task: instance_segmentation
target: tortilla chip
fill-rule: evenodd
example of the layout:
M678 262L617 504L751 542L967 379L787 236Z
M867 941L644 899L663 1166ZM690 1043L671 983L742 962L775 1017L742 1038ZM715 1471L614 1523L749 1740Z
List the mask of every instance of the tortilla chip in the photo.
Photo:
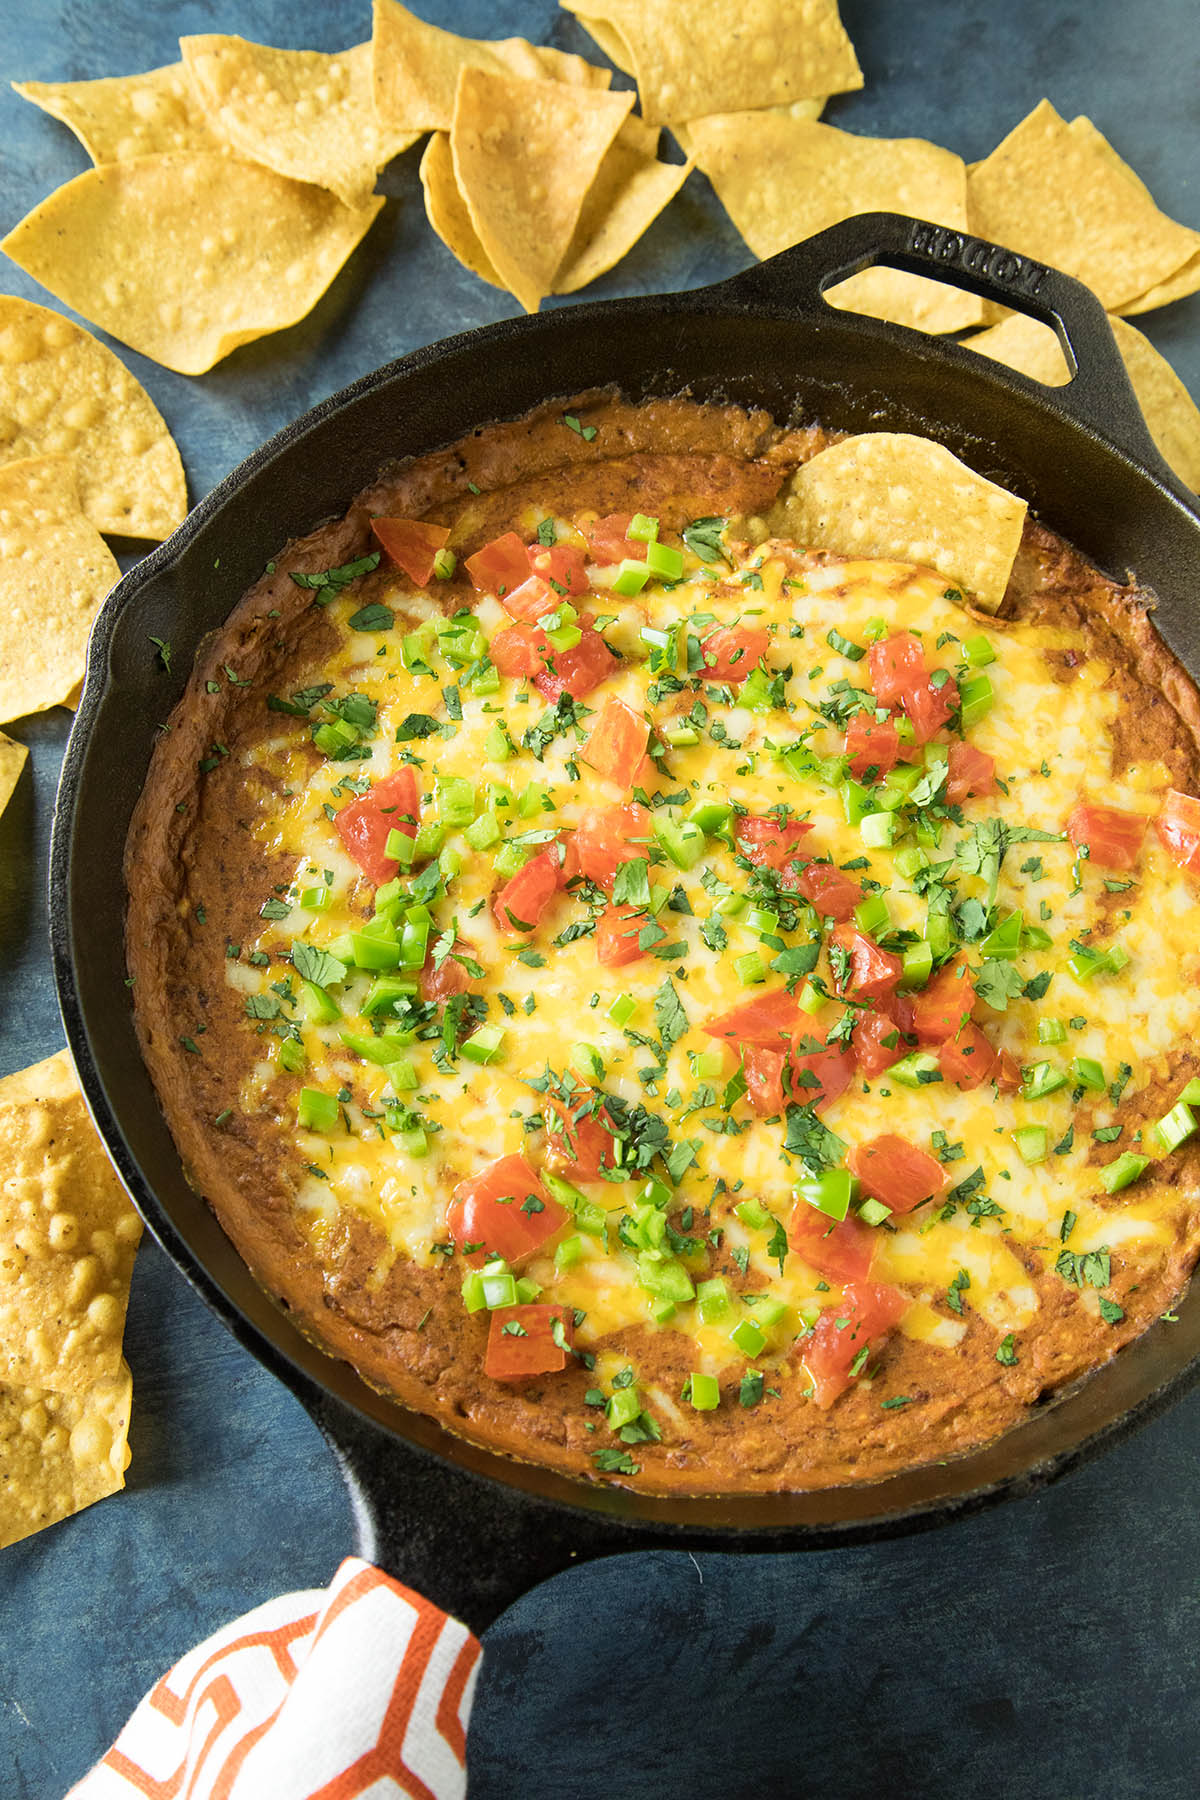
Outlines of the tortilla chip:
M27 746L12 740L0 732L0 815L4 812L15 789L28 756Z
M76 463L81 508L99 532L160 540L176 529L187 512L186 482L178 450L148 394L112 352L74 322L32 302L0 294L0 464L45 454L70 454Z
M1116 310L1126 316L1138 314L1187 296L1200 289L1200 233L1181 226L1188 234L1192 244L1192 255L1175 273L1134 299L1123 304ZM1134 185L1144 198L1152 202L1150 190L1128 163L1124 161L1090 119L1082 115L1071 121L1068 128L1072 135L1089 145L1102 155Z
M13 82L14 90L69 126L97 165L160 153L220 150L220 142L210 129L183 64L177 63L136 75L65 83Z
M181 38L184 61L214 131L240 154L287 177L316 184L333 192L348 207L361 207L369 201L379 169L416 141L417 132L385 133L377 122L372 95L371 46L367 42L340 54L277 49L252 43L239 37L210 34Z
M622 69L632 64L644 118L653 125L683 122L714 113L766 107L862 88L863 78L852 45L842 25L835 0L560 0ZM606 28L602 36L595 28L597 20Z
M1175 274L1197 249L1196 234L1161 213L1140 181L1133 180L1109 145L1098 148L1099 134L1087 119L1069 126L1045 99L968 176L969 226L974 233L1071 274L1088 284L1109 310L1117 310Z
M133 1386L128 1366L122 1361L118 1373L77 1396L18 1387L0 1387L0 1548L12 1544L79 1511L124 1487L124 1477L130 1458L127 1440Z
M956 229L966 228L966 179L964 163L955 154L919 139L891 140L856 136L827 125L781 113L736 112L695 120L686 129L686 141L751 250L762 259L854 214L880 210L914 214ZM825 293L832 304L933 332L950 332L981 321L981 304L975 296L907 272L878 267L863 271Z
M572 7L579 22L594 39L601 50L621 71L631 76L636 72L632 52L617 26L609 19L588 14L586 17L581 7Z
M1142 333L1119 318L1109 317L1113 332L1148 427L1162 456L1186 485L1200 490L1200 411L1174 370ZM1024 315L1013 314L997 325L964 340L964 345L1049 386L1062 385L1070 379L1070 371L1054 330Z
M608 89L612 72L587 63L582 57L529 43L523 38L489 41L467 39L425 23L393 0L373 0L372 56L375 109L385 131L395 134L451 129L459 72L467 65L499 74L533 80L551 80L570 85Z
M0 1082L0 1384L85 1394L95 1381L117 1376L131 1276L143 1226L114 1170L87 1111L67 1050Z
M242 344L295 323L313 308L384 205L380 198L359 209L348 208L322 189L228 155L196 153L147 157L90 170L60 188L16 226L0 247L62 301L127 344L181 374L201 374Z
M449 132L431 133L421 160L420 173L428 220L435 233L458 260L479 278L501 289L505 286L482 247L456 181Z
M115 559L80 507L73 459L65 455L26 459L0 467L0 722L68 703L84 674L88 634L99 605L121 573Z
M930 567L968 592L968 598L987 611L996 611L1003 598L1021 538L1027 504L965 466L945 447L926 438L896 433L872 433L848 438L820 452L797 471L789 492L767 519L772 533L789 537L801 545L855 557L883 557Z
M455 177L483 252L508 288L529 312L536 312L542 298L552 291L555 275L569 249L586 198L606 154L633 103L634 95L571 87L555 81L527 81L468 67L461 71L450 141Z
M668 164L657 160L658 130L632 115L626 119L606 155L586 197L572 241L555 276L552 292L562 295L575 292L611 269L631 250L678 191L691 172L692 164Z

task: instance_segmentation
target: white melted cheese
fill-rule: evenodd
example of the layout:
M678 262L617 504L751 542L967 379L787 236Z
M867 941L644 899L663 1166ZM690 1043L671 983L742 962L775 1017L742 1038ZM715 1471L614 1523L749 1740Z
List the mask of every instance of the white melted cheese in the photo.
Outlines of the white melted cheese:
M318 1243L342 1207L364 1214L384 1232L392 1255L430 1266L444 1241L448 1189L502 1155L523 1150L537 1163L543 1139L523 1124L541 1103L529 1080L566 1066L574 1042L593 1044L605 1061L609 1089L664 1116L673 1140L694 1139L698 1156L677 1187L678 1206L692 1206L695 1232L724 1231L724 1250L744 1253L751 1278L789 1306L786 1324L772 1332L764 1366L785 1356L802 1318L838 1295L793 1251L779 1269L762 1231L747 1230L731 1207L753 1196L786 1223L798 1166L784 1155L782 1123L759 1120L741 1100L727 1134L720 1103L689 1109L698 1089L689 1054L713 1049L702 1022L763 992L738 986L732 959L759 944L740 919L727 919L728 952L715 956L699 935L712 906L705 870L741 891L746 875L717 840L694 871L655 867L653 880L683 891L692 910L659 915L686 955L602 969L590 935L556 949L550 940L583 910L564 893L533 935L533 966L492 918L493 862L454 835L463 870L437 908L437 930L452 922L483 970L488 1022L506 1026L505 1059L482 1069L460 1058L449 1073L436 1068L428 1042L410 1047L420 1084L403 1098L430 1126L428 1156L413 1161L375 1119L391 1094L386 1073L345 1050L334 1027L300 1023L309 1086L350 1093L340 1128L328 1137L295 1128L295 1082L268 1062L247 1085L242 1102L276 1118L310 1167L297 1202ZM1055 1263L1065 1213L1077 1215L1068 1247L1160 1257L1190 1196L1155 1183L1104 1196L1082 1127L1071 1144L1072 1085L1038 1102L938 1084L911 1091L881 1077L869 1086L858 1080L822 1117L849 1146L887 1130L927 1149L936 1130L962 1151L947 1167L952 1183L981 1168L994 1213L925 1207L880 1234L872 1275L914 1295L902 1331L951 1355L977 1312L998 1335L1027 1328L1039 1305L1025 1256L1039 1269ZM896 926L920 931L926 908L887 850L868 851L828 787L795 781L769 747L811 727L833 681L866 685L866 666L829 648L829 629L863 645L870 620L920 632L930 664L957 662L960 640L980 633L932 572L880 561L831 562L785 583L785 563L760 557L744 585L737 571L717 588L698 572L671 591L652 583L633 605L601 595L595 610L616 613L625 646L642 620L664 627L693 611L770 627L774 666L793 665L785 712L706 702L727 738L669 751L659 791L740 804L758 814L783 801L813 822L805 850L843 864L868 856ZM979 1009L992 1040L1026 1063L1096 1058L1111 1081L1128 1062L1131 1095L1200 1030L1200 985L1180 976L1180 946L1200 946L1200 905L1151 832L1114 925L1132 960L1119 979L1080 984L1069 973L1070 940L1098 924L1104 871L1080 864L1066 841L1012 847L1001 869L998 904L1049 930L1052 946L1020 957L1021 975L1051 974L1044 1000L1014 999L1002 1015ZM261 849L293 859L296 889L332 875L332 910L267 923L255 949L272 958L269 970L230 960L226 977L241 995L270 992L294 938L326 946L370 912L371 897L326 813L353 795L347 779L379 778L399 765L395 727L413 711L446 719L440 688L457 677L434 657L437 678L403 669L397 632L345 634L341 658L304 678L369 695L380 709L369 761L313 764L306 736L280 734L255 752L290 795L255 827ZM1103 662L1086 661L1065 684L1048 680L1045 652L1073 642L1061 630L989 623L995 705L969 737L993 758L1005 792L965 804L966 825L988 816L1056 833L1081 797L1153 815L1168 771L1150 763L1112 777L1110 732L1118 703ZM548 704L533 690L505 680L497 696L461 695L462 718L447 735L409 743L428 810L436 773L494 785L493 804L507 834L577 825L589 811L627 798L578 759L580 733L556 737L543 754L491 762L483 739L500 717L517 745ZM526 1271L553 1297L584 1314L577 1341L595 1346L619 1328L650 1323L652 1303L614 1229L630 1189L599 1182L588 1195L613 1211L608 1250L588 1236L580 1262L560 1276L548 1254ZM669 1052L666 1075L647 1089L639 1075L654 1059L608 1016L619 994L635 999L632 1032L655 1035L655 993L673 975L690 1027ZM721 1323L704 1326L689 1305L670 1324L692 1339L693 1367L716 1374L736 1360L728 1330L750 1312L737 1304ZM627 660L585 706L617 696L641 714L653 677L645 661ZM1031 1168L1015 1152L1013 1130L1044 1125L1058 1151ZM516 799L531 781L549 789L550 809L518 819ZM370 978L353 975L340 997L346 1023L369 1030L355 1015ZM1065 1044L1039 1047L1036 1023L1048 1015L1071 1023ZM837 754L842 733L822 723L809 740L818 754ZM507 623L497 602L484 599L476 611L488 634ZM434 611L429 600L396 588L410 619ZM811 1025L823 1037L842 1011L830 1002ZM351 592L329 606L341 625L356 606ZM964 1317L947 1310L946 1294L957 1278ZM959 876L959 897L983 894L977 877ZM951 825L938 856L948 857L964 833ZM1106 1096L1097 1096L1094 1126L1112 1119ZM1135 1146L1127 1133L1103 1158Z

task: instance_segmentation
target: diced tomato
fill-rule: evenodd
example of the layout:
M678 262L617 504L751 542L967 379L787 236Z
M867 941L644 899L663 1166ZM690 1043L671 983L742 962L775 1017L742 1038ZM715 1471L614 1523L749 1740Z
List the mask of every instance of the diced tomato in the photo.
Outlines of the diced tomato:
M992 1075L1001 1093L1015 1093L1023 1083L1019 1064L1009 1051L1001 1049Z
M826 1279L836 1282L858 1281L867 1277L878 1238L875 1231L851 1215L841 1222L834 1222L803 1198L795 1202L788 1226L788 1243L810 1266Z
M768 650L770 638L766 627L740 625L717 628L702 640L703 679L738 685L747 678Z
M595 934L596 957L599 965L609 967L622 967L637 960L646 954L639 944L639 933L649 922L649 915L643 910L624 905L607 907L597 923Z
M493 898L493 913L502 931L519 932L536 927L559 886L559 862L556 847L550 846L528 862L501 887Z
M995 776L995 758L968 743L957 739L950 744L945 798L950 805L960 805L969 798L989 796L997 791Z
M649 737L649 727L645 719L619 699L610 697L595 719L586 743L578 755L600 774L623 788L631 786L645 752Z
M580 550L568 544L558 544L548 547L536 543L528 547L529 564L534 574L546 582L553 584L554 599L579 597L590 590L585 573L585 558Z
M931 675L902 695L902 705L912 723L915 743L920 745L930 741L949 720L959 702L959 691L954 678L947 675L944 681L937 685Z
M810 1337L802 1340L798 1352L814 1387L814 1403L826 1410L852 1383L851 1369L865 1346L877 1347L907 1311L910 1301L902 1291L883 1283L857 1282L846 1284L840 1302L823 1310Z
M533 685L548 698L555 699L565 691L575 699L582 699L613 673L619 664L601 633L591 627L589 614L580 614L581 638L577 644L565 651L547 648L547 666L533 677Z
M566 1368L571 1355L569 1347L573 1333L574 1309L557 1304L531 1303L498 1308L491 1312L484 1371L491 1379L510 1381L559 1372ZM555 1324L564 1343L555 1342Z
M819 1108L831 1103L841 1096L854 1078L855 1060L852 1052L845 1047L825 1045L814 1050L794 1047L790 1060L791 1097L798 1104Z
M478 1173L456 1185L446 1213L446 1228L455 1245L478 1245L478 1251L468 1253L468 1259L478 1263L489 1255L502 1257L512 1266L517 1266L543 1248L565 1226L572 1215L552 1197L524 1157L514 1154L502 1157Z
M422 1000L441 1004L456 994L468 991L470 979L465 968L450 954L436 968L430 958L420 973L420 996ZM459 949L459 941L456 941L455 949Z
M506 589L500 597L502 605L512 618L528 622L533 621L553 613L559 597L554 592L547 582L537 575L527 573L526 579L517 586Z
M358 864L367 880L376 888L396 876L399 864L384 854L388 834L393 828L415 838L419 811L419 797L415 772L410 765L404 765L392 774L373 784L368 793L341 809L334 818L335 827L346 849Z
M1111 806L1081 803L1071 812L1065 826L1067 835L1076 848L1087 846L1090 861L1102 867L1118 870L1129 870L1134 867L1141 852L1149 822L1146 816Z
M991 1078L997 1062L997 1054L990 1041L979 1026L969 1022L954 1037L945 1039L939 1046L938 1059L944 1081L955 1083L960 1089L969 1090L979 1086Z
M971 1016L976 997L965 965L957 960L944 966L925 987L912 995L913 1029L921 1044L940 1043L954 1036Z
M821 915L842 922L848 920L863 897L861 887L842 871L831 864L811 862L799 875L796 881L797 889Z
M882 706L891 707L900 702L904 695L919 685L928 675L921 642L910 632L904 631L893 635L872 645L868 654L869 679L873 692Z
M594 1181L602 1178L601 1171L616 1166L616 1143L603 1103L593 1091L582 1086L566 1101L547 1095L542 1106L547 1136L547 1149L552 1160L570 1178L581 1181Z
M741 1053L743 1070L752 1107L760 1116L769 1117L782 1113L784 1105L782 1078L785 1056L785 1052L754 1045L744 1045Z
M834 978L839 992L855 1000L884 999L894 992L903 971L903 963L900 957L884 951L871 939L845 922L836 927L830 938L831 944L847 952L850 959L846 976Z
M735 835L739 851L754 866L779 870L798 856L801 841L813 828L809 822L797 820L781 825L776 818L739 815L734 822Z
M754 1045L778 1050L782 1039L790 1039L800 1021L800 1007L795 997L783 987L766 993L706 1022L702 1028L709 1036L730 1039L741 1045Z
M517 679L528 679L544 671L546 658L550 653L549 641L544 631L527 622L518 622L497 632L489 643L488 654L501 676Z
M895 1213L906 1214L923 1201L940 1194L946 1186L947 1178L942 1165L927 1152L894 1134L883 1134L851 1150L846 1157L846 1164L859 1180L863 1193L880 1201Z
M633 518L632 514L621 513L606 516L583 528L588 542L592 562L602 567L625 560L645 560L646 543L627 538L628 528Z
M510 531L488 543L465 561L465 567L476 590L496 595L502 599L524 584L531 577L527 547L516 533Z
M898 1024L884 1011L864 1010L858 1014L851 1033L851 1039L859 1070L868 1079L880 1074L906 1054L906 1048Z
M649 860L649 843L653 835L651 814L637 802L590 811L583 817L575 833L574 840L580 874L610 890L619 864L639 858Z
M1161 841L1171 857L1181 869L1200 872L1200 799L1170 788L1167 793L1156 821L1156 829Z
M861 781L869 768L875 771L873 779L881 779L889 773L897 762L899 753L899 735L897 727L890 719L878 720L869 712L858 712L850 720L847 727L844 747L849 760L850 772L854 779Z
M426 587L432 578L436 554L449 542L450 530L429 522L400 518L374 518L372 522L372 532L392 562L404 572L417 587Z

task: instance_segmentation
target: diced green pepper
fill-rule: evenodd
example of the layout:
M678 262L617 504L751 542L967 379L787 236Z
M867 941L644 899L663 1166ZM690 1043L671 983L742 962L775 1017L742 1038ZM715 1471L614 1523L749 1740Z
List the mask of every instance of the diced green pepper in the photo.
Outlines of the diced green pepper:
M773 1214L758 1201L754 1199L749 1199L737 1203L733 1209L737 1217L749 1230L766 1230L773 1224Z
M796 1182L794 1190L796 1197L802 1199L834 1221L845 1220L851 1201L857 1197L858 1181L846 1168L834 1168L815 1176L803 1177Z
M633 597L640 593L650 579L651 571L647 562L624 558L619 565L616 576L612 583L612 591L624 597Z
M1024 1126L1014 1130L1012 1135L1019 1154L1024 1162L1031 1165L1043 1161L1049 1153L1049 1132L1044 1126Z
M752 1320L743 1318L730 1334L730 1342L746 1357L751 1360L761 1354L766 1344L766 1336Z
M324 989L309 981L302 981L300 985L300 998L301 1008L307 1021L314 1024L330 1024L340 1017L340 1010L333 998Z
M974 667L982 667L996 661L996 652L991 640L981 634L962 641L962 652L965 660Z
M696 1289L697 1308L701 1321L705 1324L713 1324L726 1316L730 1309L730 1300L727 1285L722 1279L714 1277L698 1283Z
M1098 1062L1091 1058L1075 1057L1072 1066L1076 1079L1082 1086L1103 1093L1107 1085L1103 1069Z
M1139 1178L1149 1164L1149 1158L1130 1152L1125 1152L1099 1171L1101 1183L1110 1194L1129 1186Z
M1039 1044L1047 1045L1061 1043L1066 1040L1066 1028L1062 1021L1054 1018L1042 1018L1038 1020L1037 1033L1037 1040Z
M502 1026L485 1025L480 1027L461 1044L461 1055L468 1060L481 1065L503 1060L506 1031Z
M927 1051L916 1050L910 1053L891 1066L886 1073L889 1082L898 1082L903 1086L916 1089L942 1081L940 1065L936 1056Z
M1045 1061L1031 1066L1025 1070L1021 1093L1026 1100L1035 1100L1044 1098L1067 1085L1068 1077L1066 1073L1049 1062Z
M709 1374L693 1371L689 1377L689 1397L691 1406L698 1411L716 1410L720 1403L720 1391L718 1381Z
M338 1124L340 1109L336 1096L313 1088L305 1087L300 1090L297 1101L297 1119L301 1128L327 1134Z
M1154 1125L1155 1132L1166 1153L1170 1154L1190 1138L1197 1130L1197 1119L1192 1107L1187 1101L1181 1099Z
M397 967L400 962L400 950L398 942L389 942L364 930L350 934L353 964L358 968L371 971L382 971Z
M501 840L501 828L495 813L483 812L464 830L464 836L468 844L477 851L486 851Z
M932 947L927 941L905 946L902 953L902 971L899 986L906 991L924 986L932 974L934 955Z

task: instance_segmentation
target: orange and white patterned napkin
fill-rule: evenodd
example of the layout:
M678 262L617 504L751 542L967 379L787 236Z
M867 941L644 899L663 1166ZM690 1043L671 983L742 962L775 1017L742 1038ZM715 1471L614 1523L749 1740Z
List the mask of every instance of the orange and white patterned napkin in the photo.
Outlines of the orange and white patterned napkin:
M285 1800L460 1800L466 1793L465 1738L482 1646L465 1626L373 1566L353 1557L344 1561L328 1588L290 1594L264 1604L230 1624L185 1655L141 1702L109 1752L71 1791L65 1800Z

